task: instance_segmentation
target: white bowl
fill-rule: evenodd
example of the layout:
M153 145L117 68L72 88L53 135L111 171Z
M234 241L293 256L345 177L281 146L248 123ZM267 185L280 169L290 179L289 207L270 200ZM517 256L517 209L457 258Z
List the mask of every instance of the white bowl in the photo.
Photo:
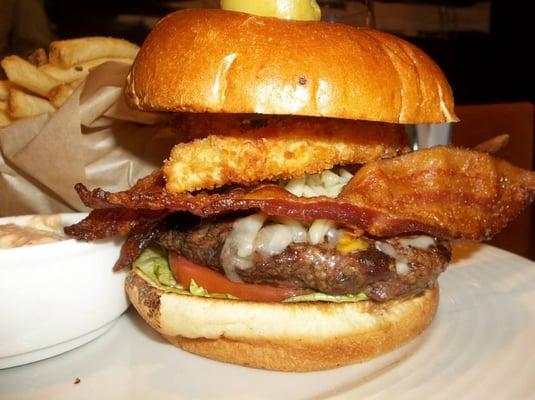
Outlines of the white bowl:
M110 240L88 243L68 239L63 241L9 249L0 249L0 369L24 364L53 356L82 345L104 333L129 306L123 285L126 272L114 273L112 268L119 255L122 241ZM62 224L69 225L78 221L87 215L83 213L61 214ZM29 216L0 218L0 224L15 223L23 224Z

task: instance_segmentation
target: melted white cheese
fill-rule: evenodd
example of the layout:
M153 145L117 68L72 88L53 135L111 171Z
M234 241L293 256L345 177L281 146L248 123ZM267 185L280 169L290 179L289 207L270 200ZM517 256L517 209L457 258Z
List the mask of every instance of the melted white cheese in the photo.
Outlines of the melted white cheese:
M404 247L408 248L410 247L424 250L428 249L436 244L435 239L431 237L423 235L415 236L404 238L399 239L399 243Z
M252 254L257 251L270 256L282 253L290 243L301 243L308 242L314 244L318 244L326 241L331 244L336 245L340 232L332 221L322 219L314 221L307 229L301 222L287 218L274 218L267 223L267 216L262 213L257 213L235 221L232 231L227 238L224 244L221 255L221 261L227 277L234 281L241 281L236 271L238 268L243 270L253 266ZM286 190L297 196L304 197L324 196L335 197L339 194L352 177L351 173L343 169L338 169L338 173L328 170L319 174L309 175L288 181L285 186Z
M260 230L254 240L255 246L255 250L263 253L269 256L280 254L289 244L306 242L306 229L302 226L298 227L281 224L272 224L264 227Z
M340 168L337 174L331 170L326 170L319 174L307 175L303 177L291 179L285 186L286 190L298 197L308 197L325 196L333 198L339 195L343 188L351 179L353 175L346 170Z
M227 238L223 246L221 254L221 260L223 268L227 277L234 281L241 282L240 278L236 272L236 268L245 269L252 267L252 261L251 256L255 250L254 245L255 237L262 227L267 217L264 213L257 213L235 221L233 225L233 229Z
M395 265L396 269L396 273L400 275L403 275L409 272L409 271L410 270L408 265L406 262L398 261L397 259Z
M375 244L376 249L389 256L395 260L395 264L396 272L401 275L405 274L409 272L409 268L406 257L398 253L394 247L390 244L385 242L381 242L377 241Z
M318 219L313 222L309 228L307 237L309 242L314 245L318 244L324 241L325 236L326 236L330 229L334 229L335 225L333 221L322 219Z
M381 242L377 241L375 244L376 249L393 258L395 261L396 272L401 275L408 273L410 269L407 258L401 254L390 244L386 242ZM431 237L423 235L418 236L414 236L398 239L399 244L403 247L408 248L416 248L425 250L435 245L436 245L435 239Z

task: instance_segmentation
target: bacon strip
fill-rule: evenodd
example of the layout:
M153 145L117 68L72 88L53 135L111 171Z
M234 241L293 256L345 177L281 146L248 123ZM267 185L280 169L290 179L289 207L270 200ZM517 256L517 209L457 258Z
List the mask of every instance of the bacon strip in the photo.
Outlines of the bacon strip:
M405 155L397 158L366 164L359 171L345 188L339 199L343 203L362 204L387 217L386 226L404 219L443 229L446 233L443 237L451 239L488 240L519 215L535 197L535 173L519 168L482 152L446 147L435 147ZM380 217L367 226L367 230L382 233L385 222Z
M151 241L159 236L162 231L161 217L154 220L145 220L133 227L129 233L128 237L121 248L121 253L113 268L114 272L128 267L139 257L145 248L149 245Z
M484 240L493 236L520 213L533 199L535 192L535 173L521 169L483 153L461 149L445 147L436 147L404 155L393 159L381 160L369 163L359 170L341 194L335 199L324 197L306 198L296 197L280 187L273 185L264 185L251 190L237 189L224 193L173 194L166 191L162 177L157 173L142 180L131 189L125 192L111 193L97 189L91 192L82 185L76 187L85 205L96 208L117 207L170 212L185 211L204 217L216 215L236 210L259 209L270 215L283 216L304 220L311 220L321 218L333 220L347 226L361 229L372 235L381 237L415 233L424 233L446 239Z
M154 210L142 210L122 208L98 209L94 210L84 219L76 224L63 228L66 234L79 240L90 241L118 236L127 236L137 225L161 219L168 213L164 210L152 211Z

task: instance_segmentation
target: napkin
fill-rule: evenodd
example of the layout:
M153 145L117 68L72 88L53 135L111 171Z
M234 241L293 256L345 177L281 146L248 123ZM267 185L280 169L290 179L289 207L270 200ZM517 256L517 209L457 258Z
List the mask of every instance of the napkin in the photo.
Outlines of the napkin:
M159 168L178 139L175 133L169 126L166 114L141 112L130 109L124 101L123 89L130 66L126 64L109 62L94 69L63 105L53 113L45 114L19 120L6 127L0 129L0 216L81 211L86 211L73 188L76 183L82 182L91 188L98 187L112 191L124 190L134 184L136 180Z

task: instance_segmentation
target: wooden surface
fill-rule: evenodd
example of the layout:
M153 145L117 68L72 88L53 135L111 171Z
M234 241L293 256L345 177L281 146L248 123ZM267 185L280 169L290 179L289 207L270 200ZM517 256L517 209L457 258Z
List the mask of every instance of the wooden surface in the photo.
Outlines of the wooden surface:
M456 107L456 112L461 121L453 126L452 140L454 145L466 147L471 147L485 140L504 133L509 134L510 138L508 146L496 155L520 167L533 170L534 156L534 105L530 103L508 103L506 104L495 104L460 106ZM531 259L535 261L535 209L534 204L489 243L491 244Z

